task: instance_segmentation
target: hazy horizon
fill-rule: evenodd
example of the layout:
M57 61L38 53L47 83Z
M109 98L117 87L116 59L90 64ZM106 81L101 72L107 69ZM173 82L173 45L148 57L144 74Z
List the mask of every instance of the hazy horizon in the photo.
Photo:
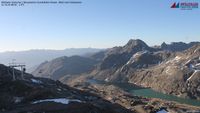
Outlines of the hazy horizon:
M59 49L55 49L51 48L53 49L49 48L51 49L46 48L48 49L42 48L35 48L31 49L17 50L12 50L0 51L0 53L9 52L20 52L33 51L41 51L39 50L46 51L60 51L70 49L108 49L106 48L94 48L89 47L85 48L69 48Z
M101 50L105 49L109 49L107 48L100 48L86 47L80 48L76 47L78 48L66 48L60 49L46 48L35 48L20 50L12 50L0 51L0 53L9 52L19 52L34 51L41 51L39 50L48 51L60 51L68 49L103 49ZM122 45L116 45L108 48L110 48L118 46L124 46L128 41L124 44ZM192 41L188 42L178 41L179 42L187 43L194 42L200 42L198 41ZM151 45L147 44L147 45L152 47L153 46L159 46L163 43L161 43L157 45ZM166 42L164 43L169 44L174 43L172 42L168 43Z

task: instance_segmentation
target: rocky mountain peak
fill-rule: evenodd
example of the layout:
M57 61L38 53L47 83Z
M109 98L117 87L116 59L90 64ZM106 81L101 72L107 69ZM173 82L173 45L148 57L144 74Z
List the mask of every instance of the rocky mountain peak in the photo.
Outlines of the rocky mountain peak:
M161 47L166 47L167 45L164 41L161 45Z
M130 39L126 45L123 47L128 48L133 48L139 46L139 47L148 48L148 45L143 41L139 39Z

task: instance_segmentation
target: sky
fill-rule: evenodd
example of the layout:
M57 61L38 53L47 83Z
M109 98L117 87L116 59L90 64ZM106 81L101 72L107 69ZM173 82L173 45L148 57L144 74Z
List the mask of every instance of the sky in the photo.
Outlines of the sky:
M196 41L200 41L200 8L188 10L173 9L169 7L175 2L185 2L181 0L112 0L80 0L82 4L59 4L55 5L51 4L47 5L32 4L19 7L0 6L0 52L5 51L17 51L33 49L53 49L78 48L86 48L90 47L95 48L109 48L115 46L122 46L127 43L129 39L140 39L146 42L149 46L158 45L165 41L167 43L181 41L185 42ZM198 2L200 5L200 0L185 0L188 2Z

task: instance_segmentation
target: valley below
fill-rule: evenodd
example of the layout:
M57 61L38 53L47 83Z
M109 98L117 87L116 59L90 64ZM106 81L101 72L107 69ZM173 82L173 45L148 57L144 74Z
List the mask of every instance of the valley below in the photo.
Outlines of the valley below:
M165 94L164 93L153 90L151 88L147 88L143 87L128 83L112 83L95 80L94 81L93 79L91 83L90 81L91 81L91 80L88 80L90 82L90 83L98 84L104 84L113 85L120 88L125 91L126 91L131 94L137 96L139 96L149 98L155 98L162 99L168 101L174 101L182 104L186 104L196 106L200 106L200 102L199 100L183 98L179 97L173 95Z
M108 82L91 79L86 79L81 77L74 81L69 82L66 82L69 86L77 88L77 89L89 92L100 95L103 98L113 103L117 103L134 112L141 113L155 113L159 111L160 109L164 109L167 111L165 112L174 113L195 112L199 112L200 108L199 105L200 105L200 101L196 100L180 98L175 96L163 94L164 93L160 93L148 88L144 88L133 84L127 83L118 83Z

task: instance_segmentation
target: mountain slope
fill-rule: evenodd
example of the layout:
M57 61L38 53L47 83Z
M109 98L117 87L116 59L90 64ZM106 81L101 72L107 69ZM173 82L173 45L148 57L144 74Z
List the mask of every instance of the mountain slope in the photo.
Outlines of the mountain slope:
M168 60L161 62L160 64L150 68L141 70L136 70L131 72L131 76L130 77L129 82L141 85L145 87L150 87L156 90L170 94L173 94L178 96L196 99L200 99L200 83L199 79L200 75L200 45L197 45L185 51L176 53L176 56L173 57Z
M116 47L112 48L107 51L106 55L100 65L100 69L102 69L117 68L123 65L129 60L131 56L137 52L145 50L152 51L155 49L149 47L146 43L141 40L137 39L135 40L131 39L125 46L121 47Z
M58 81L54 81L49 79L43 78L36 78L31 75L27 74L25 74L24 78L26 79L22 80L20 77L20 72L16 70L15 70L17 78L17 80L13 81L11 76L8 72L13 70L3 65L0 65L0 75L1 73L0 80L0 112L3 113L59 113L95 113L123 113L121 112L132 113L128 110L121 106L117 104L113 104L108 101L105 100L98 96L97 95L75 89L63 84Z
M92 60L94 59L78 56L73 56L69 57L63 56L65 57L60 57L52 60L52 61L42 63L42 64L38 66L38 67L32 74L36 76L45 77L57 80L64 76L69 75L67 76L75 75L88 72L92 70L97 62L98 61Z
M136 39L131 39L127 44L121 47L115 47L108 50L107 50L103 59L99 64L97 67L97 69L92 73L96 79L107 80L109 79L110 82L110 80L119 81L123 81L128 78L125 77L120 75L122 68L125 68L125 66L130 64L132 61L130 60L134 58L132 57L137 57L137 55L142 54L146 55L149 57L150 57L154 58L154 56L146 54L147 53L151 54L153 52L157 51L157 49L150 47L144 42L142 40ZM155 56L155 58L156 60L157 56ZM155 61L155 63L157 62L159 61ZM139 62L142 60L138 61ZM151 63L153 63L152 61ZM134 66L133 64L132 66Z

